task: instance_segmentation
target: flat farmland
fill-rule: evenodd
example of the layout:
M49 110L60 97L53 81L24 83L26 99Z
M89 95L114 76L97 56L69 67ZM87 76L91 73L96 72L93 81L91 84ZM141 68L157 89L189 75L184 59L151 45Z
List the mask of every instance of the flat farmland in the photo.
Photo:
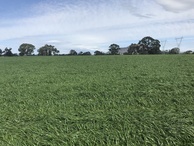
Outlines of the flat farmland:
M194 145L194 55L140 55L136 56L85 56L31 57L0 57L0 145L5 146L21 146L48 145L52 146L67 145L104 145L108 146L119 145L140 146L144 145L173 146L181 145L189 146Z

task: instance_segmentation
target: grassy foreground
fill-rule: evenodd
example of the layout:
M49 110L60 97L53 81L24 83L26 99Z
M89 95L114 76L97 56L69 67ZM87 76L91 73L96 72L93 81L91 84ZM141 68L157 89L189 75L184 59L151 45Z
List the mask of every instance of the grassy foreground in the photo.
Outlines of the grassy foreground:
M12 58L0 57L0 146L16 146L49 145L53 146L66 145L86 145L90 146L95 145L127 145L131 146L154 145L162 146L194 145L194 55L163 55L159 56L116 56L64 57L14 57Z

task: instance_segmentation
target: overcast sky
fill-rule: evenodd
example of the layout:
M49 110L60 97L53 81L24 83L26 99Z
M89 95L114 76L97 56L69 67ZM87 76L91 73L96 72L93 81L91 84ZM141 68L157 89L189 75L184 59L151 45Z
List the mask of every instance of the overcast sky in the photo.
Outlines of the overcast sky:
M165 47L161 47L161 49L170 49L177 46L176 38L184 37L180 47L182 52L190 49L194 51L194 0L0 0L0 48L12 47L15 54L22 43L30 43L36 46L37 49L45 44L49 44L53 45L59 49L61 53L68 53L70 49L74 49L78 51L93 51L98 50L106 52L110 44L115 43L123 47L129 46L132 43L136 43L144 37L146 36L150 36L161 41L162 46L166 43Z

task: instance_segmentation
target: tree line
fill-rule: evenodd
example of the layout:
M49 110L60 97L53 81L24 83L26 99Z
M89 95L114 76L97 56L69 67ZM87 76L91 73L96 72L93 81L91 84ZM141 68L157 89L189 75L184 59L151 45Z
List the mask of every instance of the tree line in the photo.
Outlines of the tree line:
M126 52L122 53L124 55L128 55L145 54L179 54L180 52L180 48L176 47L169 50L160 50L161 44L160 46L160 41L149 36L143 38L136 44L137 43L133 43L129 46L127 48ZM122 50L118 44L111 44L109 47L109 53L112 55L117 55L121 54L120 50ZM194 52L191 50L187 50L189 51L184 52L184 54L194 54Z
M45 45L41 47L37 50L38 54L38 55L43 56L49 56L54 55L59 53L59 50L53 46L51 45L45 44L47 45ZM19 56L25 56L23 55L27 56L36 55L34 54L33 54L35 49L36 49L34 45L26 43L24 43L20 45L18 50L19 52ZM6 48L2 51L0 48L0 55L7 56L17 56L17 54L13 54L11 50L13 49L11 48Z
M26 43L24 43L20 45L18 50L20 54L12 53L12 48L7 48L7 46L4 50L0 49L0 56L19 56L17 55L22 56L35 56L35 54L33 54L35 50L36 49L34 45ZM47 45L45 45L41 47L37 50L38 54L36 55L41 56L45 56L62 55L92 55L89 51L85 52L82 52L82 51L78 53L74 50L70 50L69 54L59 54L60 51L55 47L56 46L45 44Z
M108 52L102 52L98 50L97 49L94 53L94 55L121 55L119 54L126 55L146 54L178 54L180 53L180 49L176 47L169 50L162 51L160 50L161 44L160 46L160 41L149 36L143 38L136 44L137 43L133 43L129 46L127 48L124 53L121 53L122 48L117 44L111 44L109 47ZM46 44L38 49L37 51L39 56L43 56L62 55L67 55L71 56L82 55L92 55L89 51L85 52L80 51L82 52L77 53L76 50L69 50L71 51L67 54L59 54L60 51L56 48L54 47L56 46ZM19 51L19 56L31 56L36 54L33 54L35 49L36 49L34 45L26 43L24 43L20 45L18 51ZM12 48L5 48L4 50L0 49L0 56L18 56L18 54L15 53L14 55L12 52ZM189 50L183 53L187 54L194 54L194 52L190 50Z

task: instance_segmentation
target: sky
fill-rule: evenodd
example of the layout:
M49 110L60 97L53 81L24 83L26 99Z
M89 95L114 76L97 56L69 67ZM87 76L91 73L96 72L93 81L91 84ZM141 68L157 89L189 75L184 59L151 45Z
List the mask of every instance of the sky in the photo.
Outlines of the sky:
M147 36L160 40L161 44L161 50L168 50L178 46L178 43L182 40L179 38L183 38L180 47L180 51L193 50L194 52L194 0L0 0L0 48L4 49L5 47L12 48L12 52L18 53L19 46L23 43L29 43L34 45L38 49L46 44L53 45L62 53L68 53L72 49L76 50L77 52L84 51L94 52L96 50L107 52L109 47L112 43L116 43L121 47L127 47L132 43L136 43L144 37Z

